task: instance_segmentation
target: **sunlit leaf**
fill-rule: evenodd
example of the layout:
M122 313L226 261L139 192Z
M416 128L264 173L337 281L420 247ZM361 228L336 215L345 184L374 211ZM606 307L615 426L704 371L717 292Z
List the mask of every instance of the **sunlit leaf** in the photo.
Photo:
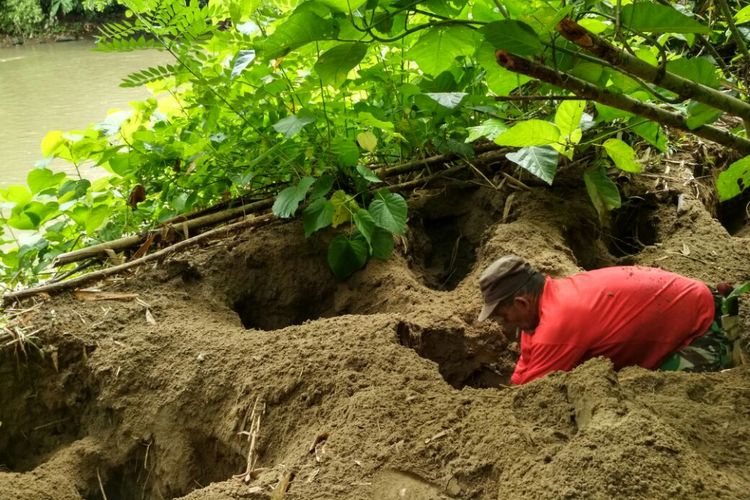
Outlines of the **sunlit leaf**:
M555 114L555 123L559 129L561 135L568 138L574 130L579 129L581 120L585 106L585 101L579 100L567 100L560 103Z
M634 173L639 173L643 170L637 159L636 154L632 147L620 139L612 138L605 141L603 145L609 156L618 168L624 171Z
M475 32L467 27L456 26L430 28L408 51L407 55L417 63L422 71L435 76L451 67L455 58L461 56L469 56L473 54L476 48L475 40L476 36Z
M546 145L558 142L560 138L560 132L557 126L547 121L533 119L523 121L516 124L505 132L495 138L495 143L499 145L517 147Z
M499 135L509 129L503 121L496 119L488 119L479 126L469 127L467 129L469 134L465 142L472 142L480 138L486 138L492 141Z
M374 133L370 131L366 131L358 134L356 138L358 145L364 149L369 152L373 152L377 146L377 138Z
M425 95L441 105L449 109L453 109L457 107L461 102L468 94L463 92L444 92L440 93L426 93Z
M240 75L245 68L255 60L256 55L255 50L240 50L237 55L235 59L231 74L231 78L235 78Z
M27 184L31 190L35 194L50 188L57 187L66 177L65 173L60 172L58 173L54 173L50 170L46 168L38 169L38 168L30 171L27 176Z
M41 143L41 151L43 157L50 157L55 155L59 147L65 143L64 135L62 131L58 130L54 130L47 133L43 139Z
M738 195L750 187L750 156L746 156L730 165L726 170L720 173L716 181L716 185L720 200L725 201Z
M364 57L367 51L368 45L364 43L346 43L337 46L323 53L313 67L320 77L323 83L338 87L345 81L350 70L357 66Z
M616 184L608 177L604 168L599 167L594 169L587 170L584 174L584 181L590 198L602 221L609 210L615 209L621 207L621 199L619 191Z

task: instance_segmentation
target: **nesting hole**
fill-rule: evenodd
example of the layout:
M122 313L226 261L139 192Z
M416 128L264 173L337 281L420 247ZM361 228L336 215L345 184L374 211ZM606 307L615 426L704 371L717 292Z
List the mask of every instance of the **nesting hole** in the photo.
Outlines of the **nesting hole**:
M657 203L653 198L630 197L620 208L613 211L611 215L611 230L607 237L607 246L613 257L623 257L640 253L645 247L653 245L658 241L657 229L659 220L656 215Z
M717 211L717 218L730 235L741 237L750 237L750 188L738 196L718 204Z
M417 352L420 356L437 363L440 374L448 384L458 389L468 386L478 388L496 387L507 382L513 365L501 362L508 356L503 337L468 337L461 328L424 327L406 322L399 322L396 329L400 344Z

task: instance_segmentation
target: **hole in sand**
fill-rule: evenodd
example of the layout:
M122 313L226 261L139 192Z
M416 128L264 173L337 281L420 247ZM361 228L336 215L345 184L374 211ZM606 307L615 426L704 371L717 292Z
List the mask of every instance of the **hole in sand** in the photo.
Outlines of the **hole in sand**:
M657 236L658 219L655 214L657 205L654 199L635 197L631 197L622 204L621 208L613 211L611 217L611 231L607 238L607 245L611 254L616 257L622 257L636 254L640 252L647 246L653 245L658 241Z
M746 190L743 194L724 202L718 204L717 211L717 218L730 235L741 237L750 237L750 190Z
M420 243L415 251L416 256L421 264L425 284L435 290L453 290L471 270L476 260L475 246L462 231L459 217L451 216L434 219L426 219L422 221L422 228L416 229L420 234L414 238Z
M400 344L417 352L420 356L437 363L440 374L452 387L459 389L466 386L478 388L498 387L506 381L512 368L512 361L507 367L503 361L508 355L505 345L505 340L500 336L490 334L486 337L467 337L463 329L457 328L423 327L405 322L399 322L396 329Z

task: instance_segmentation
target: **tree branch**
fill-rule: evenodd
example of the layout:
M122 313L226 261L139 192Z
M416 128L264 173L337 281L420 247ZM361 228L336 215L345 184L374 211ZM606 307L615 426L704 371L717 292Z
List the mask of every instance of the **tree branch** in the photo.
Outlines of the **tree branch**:
M746 155L750 153L750 141L714 127L706 125L691 129L687 125L685 117L680 114L664 110L621 94L615 94L583 80L560 72L554 69L513 55L501 50L497 50L496 57L498 64L509 70L535 78L572 92L584 99L596 101L693 134L736 150Z

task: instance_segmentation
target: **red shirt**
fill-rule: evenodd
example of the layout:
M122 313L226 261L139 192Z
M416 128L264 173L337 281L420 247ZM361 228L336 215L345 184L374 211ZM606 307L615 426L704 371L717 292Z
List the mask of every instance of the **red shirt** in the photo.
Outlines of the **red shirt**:
M612 360L616 369L631 365L638 365L650 369L655 369L666 356L689 344L709 329L714 317L714 304L711 292L704 283L655 268L631 267L610 267L582 273L562 279L547 278L539 303L540 321L535 331L521 333L521 355L511 379L512 384L523 384L557 370L567 371L593 357L603 356Z

